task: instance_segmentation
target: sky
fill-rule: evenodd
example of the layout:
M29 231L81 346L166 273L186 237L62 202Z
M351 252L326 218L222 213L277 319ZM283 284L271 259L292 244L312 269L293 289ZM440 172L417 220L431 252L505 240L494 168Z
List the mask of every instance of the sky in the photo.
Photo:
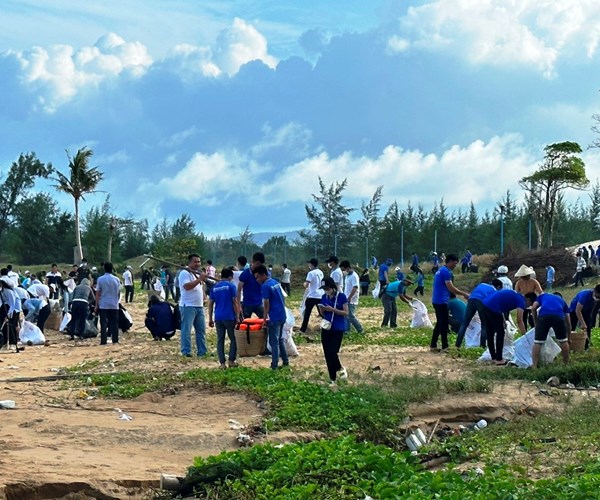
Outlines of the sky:
M510 190L515 199L523 197L517 181L540 166L545 145L569 140L581 144L589 180L600 178L600 150L587 147L598 137L591 131L593 114L600 113L600 11L595 0L361 0L225 1L144 0L85 2L58 0L2 0L0 6L0 169L4 174L21 153L31 152L66 173L67 155L86 145L94 151L92 164L105 173L99 193L86 198L82 211L102 204L107 192L117 215L147 218L151 227L165 217L171 221L187 212L206 236L237 236L248 226L252 232L293 230L308 227L304 207L318 191L319 176L326 185L348 179L343 202L358 209L383 184L382 212L395 200L402 210L409 201L428 210L441 198L450 210L467 209L471 202L481 211L492 208ZM63 208L72 210L72 200L45 185ZM573 192L569 198L586 200L587 194Z

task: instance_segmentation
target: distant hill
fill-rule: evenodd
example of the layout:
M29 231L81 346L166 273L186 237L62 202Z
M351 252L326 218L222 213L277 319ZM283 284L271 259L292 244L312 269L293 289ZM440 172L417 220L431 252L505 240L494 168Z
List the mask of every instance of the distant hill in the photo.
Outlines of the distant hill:
M278 237L285 236L290 244L295 240L299 238L299 229L294 231L282 232L261 232L252 234L254 242L258 245L261 246L272 237ZM239 237L234 237L233 240L239 240Z

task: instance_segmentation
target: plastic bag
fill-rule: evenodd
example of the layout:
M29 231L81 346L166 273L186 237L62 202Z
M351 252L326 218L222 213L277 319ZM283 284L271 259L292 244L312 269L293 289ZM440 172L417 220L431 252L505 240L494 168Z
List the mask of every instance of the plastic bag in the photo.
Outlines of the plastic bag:
M20 331L19 336L20 341L25 344L30 343L33 345L43 345L46 340L44 335L38 326L28 321L25 321Z
M480 347L481 341L481 322L478 313L475 313L467 328L465 332L465 344L467 348Z
M413 316L412 321L410 326L413 328L430 328L433 326L429 317L427 310L427 308L424 303L416 299L411 302L411 306L413 309Z
M59 329L60 332L65 332L66 330L67 325L68 325L72 318L71 313L67 312L62 319Z
M505 329L504 344L502 356L502 359L508 361L512 361L514 357L514 336L517 330L514 324L510 321L505 321ZM479 361L491 361L491 356L488 348L479 359ZM492 332L488 331L487 336L495 334Z
M372 291L372 294L373 298L379 298L379 294L381 287L379 280Z
M535 329L532 328L524 335L514 342L514 355L512 362L520 368L527 368L532 365L532 350L534 343L535 333ZM551 327L548 337L543 345L540 355L540 363L547 364L552 363L561 350L560 346L557 345L553 338L555 334Z

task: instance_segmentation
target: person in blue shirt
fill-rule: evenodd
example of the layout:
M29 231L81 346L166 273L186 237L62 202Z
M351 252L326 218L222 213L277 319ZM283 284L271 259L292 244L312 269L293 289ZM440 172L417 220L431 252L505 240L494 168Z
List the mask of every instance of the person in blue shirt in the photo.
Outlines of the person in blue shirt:
M457 298L455 294L451 292L450 297L448 302L449 314L449 323L451 331L457 333L463 323L466 311L466 303L461 300Z
M461 260L461 272L464 273L468 272L472 262L472 254L468 248L465 253L465 254Z
M416 273L422 272L422 271L419 266L419 258L416 252L412 252L412 264L411 262L410 270Z
M166 340L170 340L175 333L175 327L174 314L172 308L168 303L163 301L156 295L152 295L149 300L145 321L145 326L147 327L155 341ZM81 337L83 333L83 328L80 328ZM81 322L85 328L85 319Z
M536 297L535 294L528 294L529 298L533 302L531 308L535 324L535 338L532 350L532 368L537 368L542 346L547 338L550 328L552 328L556 339L560 345L564 364L568 364L569 358L569 353L568 334L571 330L571 325L569 312L569 308L560 294L553 294L543 293Z
M553 283L555 279L555 270L553 266L551 265L547 265L546 268L546 291L551 291L553 286Z
M524 310L525 308L530 306L532 302L530 298L531 294L522 295L515 291L502 289L494 292L482 300L484 308L482 320L482 325L485 324L487 331L488 348L492 359L496 365L506 365L507 361L503 359L503 354L505 330L505 321L504 314L516 309ZM522 315L518 315L521 324L519 326L523 332L524 330Z
M221 281L214 284L210 290L208 306L209 327L215 327L217 338L217 353L221 370L230 367L236 367L237 347L235 336L235 327L236 321L240 316L239 305L237 301L237 290L235 286L232 282L234 274L232 269L228 268L224 268L221 272ZM229 338L230 344L228 359L228 365L225 364L225 337L226 333Z
M572 300L569 306L570 321L573 328L578 327L586 332L587 337L585 346L585 350L589 349L591 336L592 323L592 319L600 303L600 284L593 289L588 289L580 291Z
M238 302L244 319L251 317L253 313L259 318L264 318L263 301L261 293L261 286L254 276L254 269L259 266L265 264L265 255L261 252L257 252L253 254L250 267L244 269L240 275L237 292Z
M379 266L378 275L378 279L382 288L389 283L389 267L393 262L391 258L389 258Z
M433 331L429 350L439 352L438 345L438 341L441 336L442 347L441 348L442 352L446 352L448 348L449 312L448 304L450 292L456 295L460 295L468 299L469 294L460 290L454 286L452 271L458 263L458 257L454 254L448 254L446 258L446 263L437 272L434 277L432 295L432 303L436 317L436 324Z
M438 271L439 267L439 258L437 254L438 253L434 251L431 253L432 269L432 274L434 274Z
M282 337L283 329L286 319L285 300L280 283L274 279L269 277L268 271L263 263L254 267L252 271L255 279L261 286L261 290L263 301L264 317L267 324L269 343L271 350L271 369L276 370L278 366L280 356L284 367L289 366L289 360L286 349L284 340Z
M347 370L341 363L339 359L339 353L343 337L347 327L346 317L348 314L348 300L345 294L337 290L337 286L335 282L331 277L323 278L321 287L324 292L318 307L320 314L331 323L331 328L327 330L321 328L321 342L330 380L330 385L336 385L339 372L339 379L347 379Z
M471 292L468 299L465 312L464 319L458 331L455 347L460 348L462 344L466 331L475 314L478 313L481 323L480 346L484 348L487 344L487 332L482 320L484 308L482 300L494 292L503 288L503 282L497 278L492 281L492 284L482 283L476 286Z
M416 278L416 284L417 286L414 291L415 297L420 293L423 298L424 294L424 282L425 280L423 272L419 269L419 271Z
M406 295L406 287L413 284L408 278L404 278L401 280L395 281L389 284L382 295L381 298L384 310L384 314L381 326L386 328L388 325L392 328L397 328L397 308L396 297L400 297L402 301L410 305L410 302L414 299Z

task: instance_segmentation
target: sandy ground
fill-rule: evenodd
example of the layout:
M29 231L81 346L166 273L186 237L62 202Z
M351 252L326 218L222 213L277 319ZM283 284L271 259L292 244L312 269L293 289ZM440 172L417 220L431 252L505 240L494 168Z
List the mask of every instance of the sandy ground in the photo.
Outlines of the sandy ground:
M82 372L151 371L156 374L183 371L197 366L217 368L216 359L181 358L178 353L179 341L153 342L143 327L144 304L141 300L129 308L134 320L134 328L123 336L120 345L99 346L97 338L74 343L61 333L47 330L48 346L30 347L19 353L1 351L0 356L0 400L15 400L16 409L1 411L0 461L8 473L0 481L0 498L82 498L141 498L147 489L157 485L161 472L183 475L195 456L204 456L238 448L235 437L239 431L231 428L230 419L245 425L261 419L262 411L255 401L245 395L192 389L160 393L149 393L132 400L88 399L91 393L69 388L65 382L38 379L64 373L64 368L80 365ZM539 396L539 388L533 385L512 383L495 387L492 394L448 396L442 400L411 406L412 424L429 428L439 421L454 424L501 417L508 419L516 413L550 411L556 399ZM464 360L457 360L417 347L343 346L342 357L351 377L374 372L383 377L401 374L423 374L449 378L462 378L468 370ZM320 344L307 344L300 347L301 355L291 361L294 370L307 370L318 376L321 369L325 380L325 368ZM256 367L269 367L269 358L241 358L240 365ZM375 321L374 311L363 311L365 321ZM282 433L274 439L297 439L294 433ZM14 380L23 377L39 378L28 382ZM123 414L133 419L124 421Z

